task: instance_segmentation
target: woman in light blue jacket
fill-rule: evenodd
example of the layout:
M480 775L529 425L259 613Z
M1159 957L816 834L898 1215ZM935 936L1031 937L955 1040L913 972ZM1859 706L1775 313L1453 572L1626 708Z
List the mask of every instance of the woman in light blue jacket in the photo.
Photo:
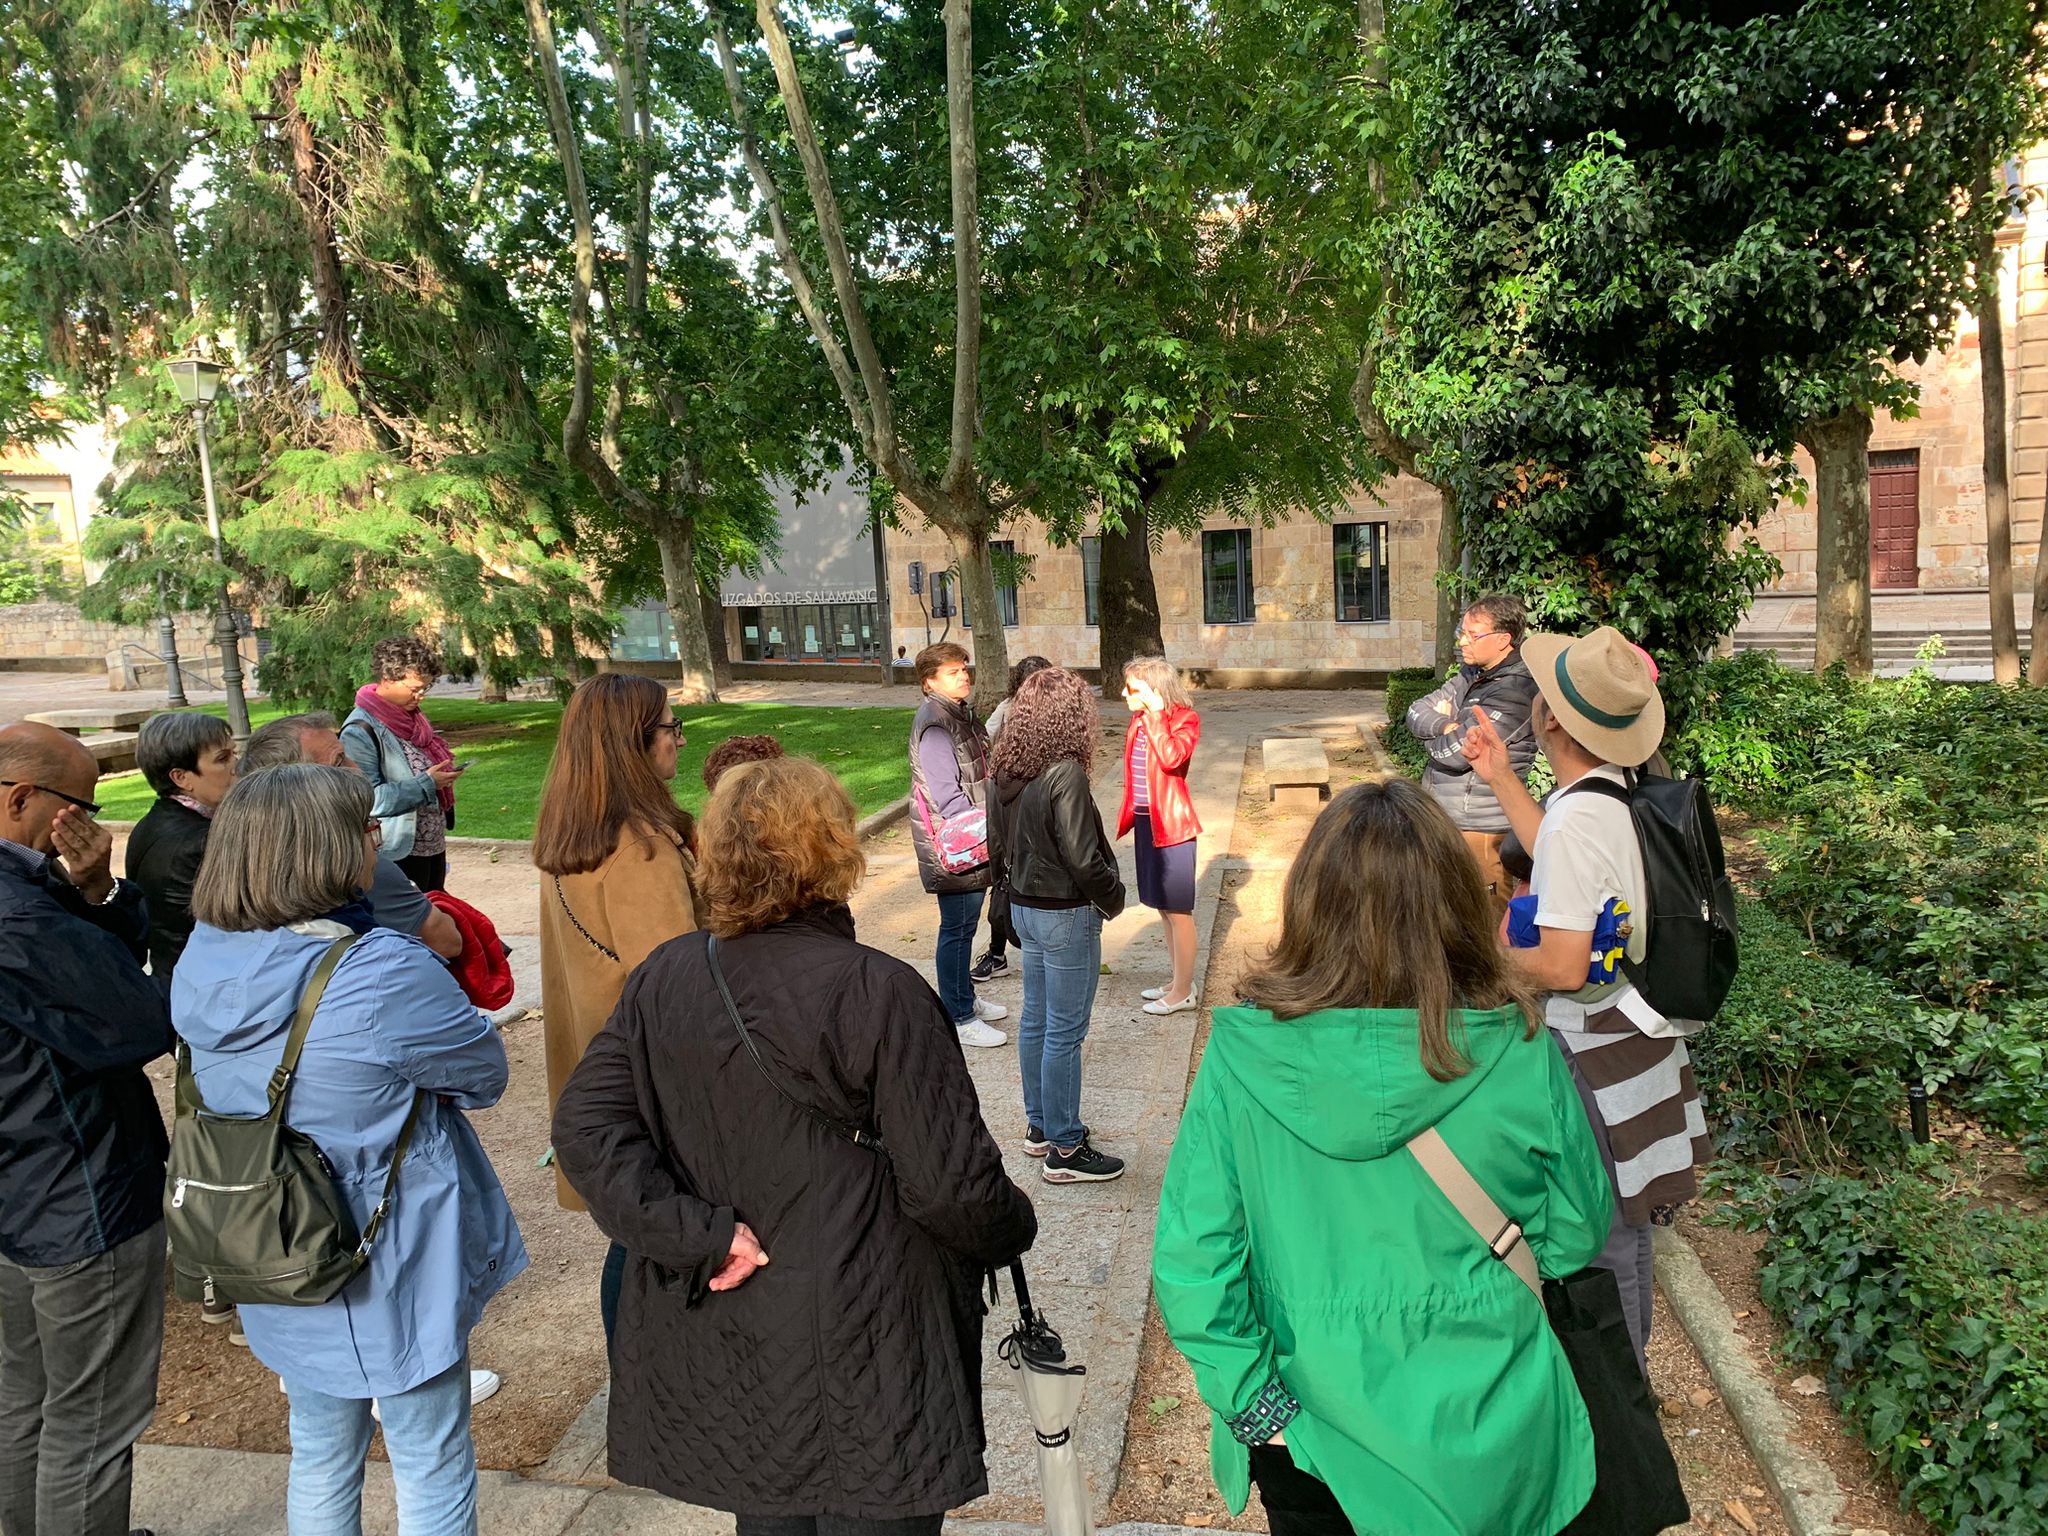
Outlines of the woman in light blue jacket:
M372 925L362 894L372 879L379 837L366 784L347 770L298 763L241 780L220 805L191 903L197 923L174 980L171 1010L205 1104L220 1115L260 1115L300 997L315 966L338 937L357 935L334 971L313 1017L284 1117L323 1151L360 1228L368 1222L417 1094L419 1114L366 1269L326 1304L308 1307L243 1305L241 1321L253 1353L282 1377L290 1400L292 1452L287 1505L290 1536L360 1536L363 1470L376 1402L392 1464L402 1536L454 1536L477 1532L475 1452L469 1434L468 1336L488 1300L528 1262L508 1201L463 1111L496 1104L509 1076L504 1045L435 956L416 940Z

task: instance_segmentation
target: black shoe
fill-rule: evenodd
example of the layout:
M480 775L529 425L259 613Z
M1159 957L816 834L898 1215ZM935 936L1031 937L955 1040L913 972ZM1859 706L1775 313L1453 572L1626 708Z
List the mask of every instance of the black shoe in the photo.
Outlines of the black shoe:
M1027 1132L1024 1142L1024 1150L1027 1156L1038 1158L1045 1157L1052 1148L1044 1133L1039 1127L1032 1125L1027 1127ZM1084 1124L1082 1128L1084 1142L1090 1132Z
M1085 1139L1070 1153L1054 1148L1047 1153L1041 1179L1050 1183L1110 1181L1123 1175L1125 1168L1123 1160L1100 1152Z
M1001 976L1009 975L1010 968L1006 957L988 952L970 970L971 979L977 983L987 982Z

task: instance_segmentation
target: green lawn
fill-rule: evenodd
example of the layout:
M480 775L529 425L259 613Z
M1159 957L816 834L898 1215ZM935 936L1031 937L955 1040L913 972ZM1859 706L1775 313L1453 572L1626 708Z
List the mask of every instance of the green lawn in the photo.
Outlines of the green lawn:
M899 798L907 789L906 748L910 709L809 707L775 704L734 704L678 708L686 733L675 785L677 799L694 813L705 799L700 769L711 748L732 735L766 734L776 737L790 754L811 757L832 770L845 785L863 816ZM532 835L537 800L558 734L562 706L554 703L481 704L472 700L430 700L426 712L460 757L476 759L458 787L456 834L526 840ZM139 774L103 779L97 795L107 820L132 822L144 814L155 797ZM256 726L287 712L269 704L251 710ZM223 714L221 706L208 706L208 713Z

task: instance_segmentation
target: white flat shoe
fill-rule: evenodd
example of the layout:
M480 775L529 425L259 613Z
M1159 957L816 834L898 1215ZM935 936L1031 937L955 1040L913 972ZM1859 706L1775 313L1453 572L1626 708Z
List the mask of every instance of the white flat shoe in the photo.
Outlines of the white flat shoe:
M1196 996L1191 992L1186 998L1171 1002L1163 997L1144 1003L1142 1011L1151 1015L1162 1016L1195 1009L1199 1006Z
M1159 1000L1166 995L1167 990L1166 986L1154 986L1143 989L1140 995L1144 1000L1149 1001Z

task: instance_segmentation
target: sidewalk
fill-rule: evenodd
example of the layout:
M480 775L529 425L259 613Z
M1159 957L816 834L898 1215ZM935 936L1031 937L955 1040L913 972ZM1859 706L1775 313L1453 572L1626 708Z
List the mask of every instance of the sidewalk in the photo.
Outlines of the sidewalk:
M1021 1150L1022 1116L1014 1045L968 1053L985 1115L1010 1168L1038 1205L1042 1230L1029 1263L1035 1300L1090 1372L1076 1437L1102 1519L1115 1489L1148 1301L1153 1227L1166 1158L1178 1126L1199 1012L1160 1017L1142 1013L1138 990L1164 978L1165 952L1156 916L1136 906L1104 929L1104 976L1084 1057L1084 1111L1098 1142L1130 1163L1125 1178L1102 1186L1047 1186ZM482 1529L511 1536L585 1536L599 1532L666 1532L713 1536L730 1528L730 1518L615 1485L604 1476L601 1391L538 1474L484 1473ZM1204 694L1204 735L1190 779L1204 830L1195 917L1206 962L1248 748L1266 735L1295 733L1310 722L1349 724L1369 708L1374 696L1357 693ZM139 1449L135 1523L164 1536L269 1536L280 1529L287 1457L150 1444ZM1040 1518L1032 1437L996 1349L1010 1305L1007 1285L987 1325L984 1373L991 1493L959 1513L992 1536L991 1520L1035 1524ZM932 973L937 905L919 887L907 832L899 825L870 841L870 872L853 904L862 939ZM449 882L490 913L523 961L535 923L536 881L516 845L504 845L495 862L486 848L457 850ZM1096 776L1096 798L1110 826L1120 805L1123 715L1106 713ZM388 1466L371 1464L365 1531L394 1532ZM985 993L1012 1011L998 1027L1014 1033L1022 990L1013 973ZM541 1384L508 1380L500 1401L508 1407ZM1118 847L1127 884L1133 883L1128 839Z

